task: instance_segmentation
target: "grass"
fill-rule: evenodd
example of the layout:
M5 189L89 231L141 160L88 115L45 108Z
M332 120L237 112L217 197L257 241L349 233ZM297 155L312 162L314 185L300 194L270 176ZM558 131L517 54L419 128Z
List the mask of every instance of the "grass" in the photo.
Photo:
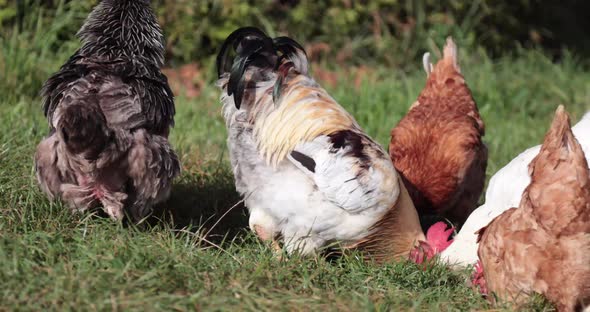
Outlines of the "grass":
M26 42L15 36L0 40L0 71L9 77L0 79L0 247L0 310L221 310L444 310L482 310L493 309L480 296L465 285L470 273L450 270L439 263L424 268L408 263L395 263L379 267L362 263L353 255L331 262L323 259L294 257L282 262L277 260L268 247L258 242L247 230L247 215L234 188L225 145L225 132L216 89L209 82L197 99L178 97L176 124L171 140L182 157L184 172L177 182L163 218L142 226L123 225L91 214L73 215L59 203L50 203L38 190L34 176L32 159L35 146L46 133L47 128L37 95L39 84L65 60L76 46L69 44L52 53L39 41L44 36L30 36ZM565 104L576 122L590 107L590 72L569 55L557 65L536 51L521 51L515 56L492 61L483 52L473 51L461 64L487 126L485 139L490 151L488 170L490 176L524 149L540 142L558 104ZM417 68L409 72L381 69L372 71L358 88L353 86L344 70L339 71L339 83L326 89L353 114L368 133L386 147L390 130L404 114L424 85L424 74ZM540 298L527 307L537 310L551 310Z

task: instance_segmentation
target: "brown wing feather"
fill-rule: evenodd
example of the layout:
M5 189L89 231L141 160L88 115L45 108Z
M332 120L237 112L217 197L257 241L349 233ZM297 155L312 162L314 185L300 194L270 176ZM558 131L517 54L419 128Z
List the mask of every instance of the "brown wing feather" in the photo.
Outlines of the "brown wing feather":
M433 213L446 215L455 221L462 222L475 207L478 199L483 189L487 159L487 149L481 140L480 133L474 125L473 118L450 111L437 112L430 110L425 106L418 106L409 113L391 132L391 142L389 148L390 155L396 168L402 175L412 198L420 214Z

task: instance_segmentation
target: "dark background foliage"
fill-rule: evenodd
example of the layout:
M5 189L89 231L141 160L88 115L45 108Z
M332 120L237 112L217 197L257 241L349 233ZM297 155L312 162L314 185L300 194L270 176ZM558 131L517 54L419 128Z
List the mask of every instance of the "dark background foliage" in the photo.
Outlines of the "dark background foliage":
M217 48L229 32L240 26L253 25L261 27L271 34L287 34L306 44L315 60L335 59L338 63L373 64L404 67L408 63L418 58L424 50L435 47L431 39L452 35L460 39L463 46L469 45L483 48L493 56L503 55L521 47L541 47L554 56L559 57L564 47L582 56L590 55L590 2L581 0L546 1L536 0L497 1L491 0L462 1L458 0L420 0L416 1L382 0L369 1L337 0L320 1L312 0L260 0L256 1L212 0L152 0L166 33L169 61L173 64L210 61ZM32 17L42 19L41 23L49 25L56 11L63 10L73 15L74 21L58 31L56 35L64 40L69 40L97 0L79 1L47 0L0 0L0 23L3 36L7 36L16 25L22 29Z
M262 28L271 35L288 35L303 43L313 62L322 65L313 67L333 70L357 67L408 72L419 67L422 54L426 51L438 51L446 36L453 36L461 48L483 55L483 59L517 55L523 50L538 49L558 62L564 55L572 56L580 66L587 67L590 48L590 18L585 18L590 9L590 2L574 0L553 1L527 0L502 1L482 0L467 1L451 0L421 0L411 1L389 0L362 1L346 0L260 0L256 1L212 0L151 0L166 34L167 66L173 68L167 75L190 94L198 94L200 87L214 79L213 60L220 45L230 32L241 26L254 25ZM34 97L48 75L56 70L60 64L80 46L75 34L92 8L99 0L0 0L0 77L4 80L0 87L0 92L18 98L23 96ZM335 80L318 72L320 80Z

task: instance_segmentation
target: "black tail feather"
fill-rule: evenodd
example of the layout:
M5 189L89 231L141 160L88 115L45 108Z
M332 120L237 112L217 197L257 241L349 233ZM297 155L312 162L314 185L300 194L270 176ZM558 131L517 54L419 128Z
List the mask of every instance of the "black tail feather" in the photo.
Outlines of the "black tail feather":
M227 89L228 95L233 96L236 107L240 108L242 98L246 85L246 80L244 75L249 66L254 65L261 68L268 68L274 71L278 70L279 65L285 60L289 60L293 63L293 67L303 74L307 75L307 56L302 46L291 38L285 37L279 37L272 39L259 29L252 27L245 27L237 30L230 34L222 46L217 58L216 62L219 78L225 73L230 73ZM277 85L273 91L273 100L277 100L280 93L280 87L282 84L282 79L277 79ZM237 55L233 58L230 57L231 46Z
M282 36L273 39L273 44L276 50L282 52L283 56L287 58L296 65L296 69L303 74L307 74L307 55L304 48L300 44L294 40L288 37Z
M232 65L228 66L228 59L230 50L230 46L232 46L234 50L237 50L237 44L239 44L241 40L248 36L257 36L261 38L267 38L266 34L259 29L254 27L244 27L236 30L229 35L224 42L221 48L216 60L216 64L218 71L218 77L221 77L222 74L230 70L231 66Z
M251 60L250 59L251 55L248 55L244 57L238 57L235 63L233 64L229 79L227 88L229 96L234 96L234 101L236 108L240 108L241 104L241 100L243 95L244 89L245 80L243 78L243 74L245 71Z
M264 38L268 40L261 40L255 39L242 43L242 45L238 47L238 55L234 60L231 71L227 89L228 91L228 95L234 95L235 106L239 109L246 82L244 78L244 74L247 68L250 64L258 59L260 59L266 62L268 58L265 54L265 50L272 51L272 46L270 43L270 38Z
M303 46L302 46L297 42L291 38L284 36L280 36L282 37L277 37L273 39L273 43L277 50L282 52L285 54L291 54L297 52L297 50L303 51L304 54L305 52Z

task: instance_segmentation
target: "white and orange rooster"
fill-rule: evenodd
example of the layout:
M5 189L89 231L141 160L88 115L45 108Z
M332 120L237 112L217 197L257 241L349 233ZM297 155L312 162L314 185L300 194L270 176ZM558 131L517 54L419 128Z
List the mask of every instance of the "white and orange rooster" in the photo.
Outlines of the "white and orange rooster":
M522 303L533 292L542 294L555 304L559 311L578 311L590 304L590 174L583 150L571 131L569 117L561 105L557 111L550 129L546 135L539 153L530 164L531 182L523 193L519 208L511 208L496 218L486 227L479 231L480 239L478 254L481 261L478 267L483 271L483 279L480 275L474 283L484 286L483 290L495 294L499 299Z
M406 257L419 242L425 240L414 205L385 151L364 132L353 118L323 89L309 76L307 58L304 50L298 43L287 37L270 38L256 27L239 28L226 39L217 60L219 78L218 83L222 90L223 112L228 130L228 143L237 191L243 196L250 214L249 227L263 240L272 242L276 249L278 238L282 239L288 253L314 254L327 245L337 243L344 247L362 249L378 262Z

